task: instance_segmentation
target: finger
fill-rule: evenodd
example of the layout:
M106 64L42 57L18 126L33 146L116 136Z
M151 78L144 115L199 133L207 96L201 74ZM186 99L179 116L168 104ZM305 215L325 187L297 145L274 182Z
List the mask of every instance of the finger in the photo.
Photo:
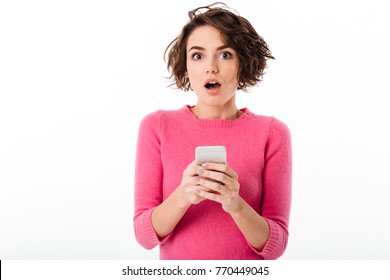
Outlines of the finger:
M198 195L197 191L198 191L200 186L190 186L184 189L184 195L186 200L192 204L197 204L202 201L206 199Z
M193 193L197 194L197 190L201 190L206 192L210 192L211 191L210 189L200 185L192 185L185 188L185 192L191 194L189 193Z
M202 164L202 167L207 170L212 170L220 172L225 174L232 178L237 178L238 177L235 171L228 166L227 164L217 163L208 162Z
M195 161L194 161L190 163L186 168L183 173L183 175L189 176L193 176L196 175L197 168L199 168L199 167L196 163Z
M204 185L202 185L202 181L204 181L198 176L194 176L196 177L189 177L186 181L185 186L187 187L184 187L190 191L191 191L195 192L197 188L199 188L207 192L213 191L213 190Z
M201 169L200 168L197 172L197 173L201 178L215 182L217 182L221 183L225 185L229 185L232 181L233 180L231 177L224 173L211 170Z
M219 182L217 181L211 181L206 179L200 178L199 177L198 182L199 186L201 186L210 190L215 193L219 193L220 194L225 192L226 191L226 187Z
M206 199L214 201L221 203L221 195L216 193L209 192L203 191L205 190L198 189L196 192L198 196L199 196Z

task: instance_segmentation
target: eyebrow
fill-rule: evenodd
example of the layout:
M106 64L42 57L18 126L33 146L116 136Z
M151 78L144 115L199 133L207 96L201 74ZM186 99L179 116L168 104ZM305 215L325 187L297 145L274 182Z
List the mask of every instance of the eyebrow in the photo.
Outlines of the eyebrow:
M192 49L204 51L205 49L205 48L198 46L192 46L188 51L194 50ZM217 51L220 50L228 48L232 48L228 45L223 45L219 47L218 46Z

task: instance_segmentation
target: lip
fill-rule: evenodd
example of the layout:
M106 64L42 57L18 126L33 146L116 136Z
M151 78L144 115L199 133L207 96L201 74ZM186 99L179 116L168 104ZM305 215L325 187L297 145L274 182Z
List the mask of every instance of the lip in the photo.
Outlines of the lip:
M220 89L221 91L222 84L216 79L207 79L204 84L204 87L207 93L210 94L214 95L215 94L219 93ZM211 82L214 82L219 84L220 86L216 88L207 88L206 85Z
M204 84L205 87L208 83L213 82L220 84L222 84L216 79L207 79Z

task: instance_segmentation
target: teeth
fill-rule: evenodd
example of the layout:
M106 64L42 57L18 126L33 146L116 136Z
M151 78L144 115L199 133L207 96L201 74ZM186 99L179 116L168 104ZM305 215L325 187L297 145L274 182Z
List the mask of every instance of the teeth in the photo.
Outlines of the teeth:
M209 82L204 86L209 89L211 88L215 88L220 85L218 82L215 81Z

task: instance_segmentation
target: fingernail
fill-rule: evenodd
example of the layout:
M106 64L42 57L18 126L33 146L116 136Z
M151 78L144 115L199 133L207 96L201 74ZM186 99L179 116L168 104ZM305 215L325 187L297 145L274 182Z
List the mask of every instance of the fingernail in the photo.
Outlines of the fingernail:
M207 168L208 167L208 163L203 163L202 166L203 167Z
M202 169L198 169L197 172L198 175L202 175L204 171Z

